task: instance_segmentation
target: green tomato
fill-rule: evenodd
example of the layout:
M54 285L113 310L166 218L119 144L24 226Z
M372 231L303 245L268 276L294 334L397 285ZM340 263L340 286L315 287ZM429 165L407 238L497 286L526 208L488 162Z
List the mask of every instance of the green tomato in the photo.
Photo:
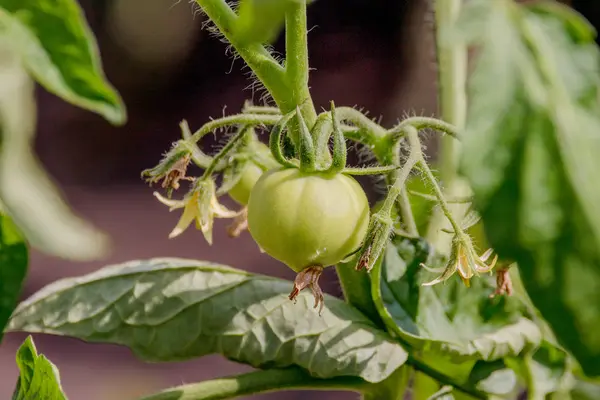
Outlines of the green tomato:
M247 205L250 197L250 193L255 184L264 172L261 168L254 163L250 161L246 165L238 181L228 192L229 196L240 205Z
M316 173L306 174L295 168L267 171L258 181L251 192L248 208L248 220L249 230L253 238L264 251L274 258L284 263L298 273L310 266L330 266L336 264L359 248L367 232L369 221L369 206L365 193L357 181L348 176L339 174L332 176Z

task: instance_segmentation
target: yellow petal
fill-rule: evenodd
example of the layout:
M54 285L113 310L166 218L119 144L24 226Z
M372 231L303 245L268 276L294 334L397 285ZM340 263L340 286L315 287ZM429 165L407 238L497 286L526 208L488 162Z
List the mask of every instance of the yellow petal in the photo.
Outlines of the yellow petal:
M484 252L479 258L481 261L486 262L493 252L493 250L494 249L490 248Z
M477 262L476 270L479 272L483 273L490 272L495 266L498 259L498 255L496 254L493 259L491 263L487 266L483 261L485 260L481 260Z
M170 199L166 198L159 193L157 192L153 192L153 194L161 203L170 207L170 211L184 207L186 202L183 200L178 200Z
M446 267L442 267L436 268L429 267L425 264L424 263L420 263L420 266L429 272L436 273L441 273L445 271L446 269Z
M240 214L240 212L231 210L219 203L217 198L214 195L211 201L211 208L213 213L216 218L234 218Z
M189 226L194 220L196 216L196 210L193 205L188 204L185 207L182 215L176 226L173 230L169 235L169 238L173 238L179 235L186 230Z

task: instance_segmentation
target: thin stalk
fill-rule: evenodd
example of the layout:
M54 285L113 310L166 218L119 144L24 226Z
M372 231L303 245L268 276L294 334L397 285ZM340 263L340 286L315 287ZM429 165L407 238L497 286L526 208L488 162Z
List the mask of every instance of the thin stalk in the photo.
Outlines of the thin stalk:
M202 179L208 178L212 175L219 163L225 160L229 153L237 144L241 142L248 132L251 127L245 126L240 128L237 134L230 140L227 143L214 157L209 165L205 170L203 174Z
M444 194L430 168L426 161L422 157L418 163L419 169L423 172L425 177L429 182L433 189L433 191L442 212L446 219L452 227L453 231L457 233L462 231L458 221L453 215L450 209L450 206L446 200Z
M445 133L456 140L460 139L458 128L452 124L435 118L423 117L410 117L403 120L394 127L388 131L391 135L400 136L403 134L403 130L408 126L414 126L417 130L430 129Z
M169 389L160 393L145 397L139 400L218 400L231 399L254 394L294 389L309 390L341 390L357 392L363 392L368 386L366 382L359 378L351 377L341 377L329 379L322 379L314 378L298 368L290 368L286 369L271 369L252 372L236 376L211 380L192 384L184 385Z
M406 186L404 183L397 199L397 209L405 226L406 232L409 236L418 237L419 234L416 222L408 196L406 192ZM409 141L411 148L411 155L415 154L415 157L422 157L422 151L418 137L418 128L409 126L403 128L403 132L408 131L409 137ZM392 148L392 153L390 157L395 165L400 165L400 152L399 143L396 143ZM387 180L393 182L398 180L400 171L394 171ZM419 154L414 153L417 149Z
M237 22L238 17L225 0L196 0L196 2L202 9L223 35L252 70L256 76L264 85L272 96L276 103L285 111L290 111L295 107L295 103L290 109L289 98L289 89L287 83L284 69L263 45L256 43L246 44L242 38L238 38L234 33L234 27Z
M416 370L422 372L427 375L436 380L443 385L448 385L453 387L457 390L464 393L469 395L477 399L485 400L489 398L487 394L467 385L459 384L451 378L440 372L439 372L409 355L407 362L407 364L411 365Z
M281 115L259 114L237 114L217 119L209 122L205 124L190 137L188 141L195 143L202 139L207 134L219 128L235 125L246 125L250 127L258 125L274 125L281 119Z
M262 106L246 105L242 110L243 113L256 114L270 114L281 115L279 108L275 107L266 106Z
M401 216L404 223L407 234L413 237L418 237L419 235L418 229L414 215L412 211L412 208L405 185L402 189L397 201L400 208Z
M459 16L463 0L435 0L436 40L438 62L439 104L442 119L456 127L459 131L464 129L467 109L466 85L468 56L466 46L462 43L450 43L442 37L447 28L455 24ZM469 187L458 177L459 157L459 143L450 137L442 137L440 143L439 158L437 166L440 173L440 178L444 186L446 194L450 197L465 195ZM437 247L443 251L450 248L451 238L441 233L441 229L446 228L447 224L442 214L438 211L434 211L427 233L427 239ZM457 205L452 207L458 216L464 206Z
M386 135L386 130L378 124L370 119L365 115L359 111L353 108L349 107L340 107L336 109L336 113L340 121L348 121L360 128L364 129L377 138L380 138Z
M285 19L285 29L286 51L285 74L288 86L286 103L279 106L284 114L298 106L307 125L311 128L316 121L317 115L309 90L309 62L307 36L308 31L306 10L307 6L306 1L289 2L289 7L286 12Z

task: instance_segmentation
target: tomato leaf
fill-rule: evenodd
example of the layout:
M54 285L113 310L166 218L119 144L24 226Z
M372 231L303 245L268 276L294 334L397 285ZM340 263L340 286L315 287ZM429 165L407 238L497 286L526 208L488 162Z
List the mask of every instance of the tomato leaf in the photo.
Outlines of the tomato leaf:
M8 216L0 215L0 340L3 334L3 329L18 302L24 280L27 272L28 258L28 249L15 225Z
M104 235L72 213L34 155L32 148L35 131L36 113L33 83L23 68L11 42L5 37L0 35L0 57L2 61L0 68L0 132L2 144L0 148L0 197L4 212L11 217L31 245L50 254L78 260L87 260L100 257L107 251L107 240Z
M478 7L479 32L464 35L475 38L480 46L476 67L469 84L469 111L463 141L462 173L470 180L490 243L503 258L517 260L524 285L535 305L552 328L560 344L572 353L588 375L600 376L600 336L595 334L600 327L600 308L588 306L600 303L600 193L600 187L594 183L600 166L597 156L600 152L599 79L600 52L593 41L595 34L580 16L557 4L518 5L511 2L473 1L462 18L468 18L471 7Z
M108 82L103 73L96 41L76 0L3 0L0 4L0 34L13 43L29 73L50 92L73 104L101 115L113 124L122 125L126 119L125 107L117 92Z
M115 343L128 346L142 359L150 361L175 361L219 353L230 359L263 368L297 365L307 370L315 377L358 376L369 382L381 382L405 362L407 354L400 346L358 311L341 300L326 295L322 317L315 309L312 295L303 292L296 305L287 298L293 283L284 280L255 275L224 266L198 261L170 258L163 258L131 262L107 267L83 277L64 279L47 286L20 305L13 315L9 330L36 332L73 336L87 341Z
M37 351L32 338L29 335L17 351L16 360L20 373L15 390L11 400L29 400L33 399L48 400L65 400L67 399L61 387L59 372L55 365L51 362L43 355L38 355Z
M428 265L437 267L430 256L430 248L423 239L416 240L397 238L390 244L381 263L376 266L372 274L380 275L380 286L373 288L375 302L386 325L405 342L421 354L423 360L437 370L452 374L457 379L466 379L477 360L493 361L509 356L518 356L521 352L538 344L542 337L535 323L522 316L520 303L515 299L500 297L491 300L489 296L493 291L492 285L482 277L473 280L470 288L465 287L459 279L451 279L443 285L420 286L431 278L431 274L418 265L429 260Z

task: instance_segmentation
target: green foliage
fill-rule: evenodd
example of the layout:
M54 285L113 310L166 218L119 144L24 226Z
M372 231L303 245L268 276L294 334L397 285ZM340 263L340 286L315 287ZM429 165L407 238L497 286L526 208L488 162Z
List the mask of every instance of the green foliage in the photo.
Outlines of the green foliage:
M8 329L67 335L90 341L127 345L142 359L155 362L183 360L219 352L228 358L262 368L298 365L315 377L358 376L369 382L379 382L386 378L405 362L407 353L359 312L343 301L327 296L325 308L321 316L314 311L311 297L300 295L296 305L287 298L292 282L252 274L220 265L190 260L165 258L133 262L107 267L83 277L64 279L48 286L20 305L13 316Z
M75 105L98 113L114 124L123 124L126 118L125 109L121 99L103 75L95 39L85 20L82 10L75 0L0 0L0 36L8 39L14 46L28 72L49 91Z
M594 33L580 17L557 5L518 6L508 1L491 2L475 1L463 10L464 26L477 29L477 41L482 47L469 88L470 103L461 169L471 181L490 242L501 256L518 261L525 286L533 302L553 329L560 343L573 353L587 374L600 375L600 337L595 333L600 325L600 292L600 212L597 206L600 201L600 188L594 183L598 168L597 155L600 150L600 126L598 94L598 49L593 42ZM466 31L467 35L475 37L475 32ZM476 18L480 24L469 24Z
M50 254L80 260L87 260L100 257L106 252L107 238L93 227L73 214L33 153L33 144L36 122L36 109L33 84L22 65L16 47L9 37L0 34L0 57L2 61L0 68L0 133L1 137L0 158L0 199L5 213L11 217L31 245Z
M380 311L389 328L414 349L425 349L429 352L442 354L455 364L460 364L468 368L466 372L470 371L468 360L478 360L491 361L511 356L517 356L526 349L537 345L541 339L539 330L534 322L522 316L518 300L502 298L489 299L493 289L483 278L475 280L469 289L459 281L453 280L442 286L420 286L429 279L428 274L419 264L428 260L430 250L427 244L421 240L400 239L388 248L382 263L374 270L374 274L382 273L380 291L374 289L375 303L380 307ZM452 367L457 376L459 367Z
M22 286L27 272L28 258L28 251L26 246L20 233L8 217L0 215L0 330L0 340L2 337L4 327L17 304L21 291Z
M61 387L58 368L43 355L38 355L37 351L32 338L29 336L17 351L16 360L20 373L15 390L11 400L65 400L67 399Z
M510 0L434 1L440 67L440 107L446 121L423 117L410 117L388 130L353 108L339 107L317 114L309 91L306 0L242 0L237 9L224 0L195 0L213 25L241 56L275 101L276 107L246 104L241 113L209 121L193 134L183 121L182 137L156 166L142 172L150 183L160 182L168 197L153 193L172 210L181 207L184 213L170 237L179 236L193 221L211 243L213 218L234 218L229 234L235 236L248 227L249 203L267 204L271 199L261 189L265 171L282 168L312 179L318 170L332 179L349 179L340 175L383 175L389 190L369 214L367 237L334 259L346 258L336 266L345 301L321 294L318 279L332 246L316 246L294 267L298 273L293 283L206 262L172 258L157 258L109 266L82 277L64 279L47 286L13 310L26 273L27 248L16 227L33 246L54 255L83 260L101 256L107 245L103 236L71 213L31 152L36 113L31 75L52 92L119 125L126 120L122 101L103 75L95 42L76 1L0 0L0 198L4 213L0 218L0 327L10 318L8 330L66 335L90 341L125 345L146 362L179 361L216 353L261 370L238 376L179 386L145 399L222 399L279 389L298 388L342 389L361 393L363 400L396 400L410 395L412 400L513 400L526 388L528 400L585 400L600 397L594 377L600 374L600 250L600 189L594 182L600 150L600 59L593 29L577 14L552 1L520 3ZM343 201L303 185L298 194L311 194L303 207L294 207L295 193L282 191L277 207L257 208L259 216L272 224L264 234L271 239L282 233L281 220L302 231L309 243L331 243L348 233L331 231L344 226ZM13 399L65 400L54 365L38 353L29 337L16 354L21 373ZM445 134L435 172L424 156L419 131L427 128ZM212 131L229 128L238 131L215 155L204 154L196 143ZM373 153L377 165L347 167L347 139ZM267 46L285 25L286 58L281 63ZM475 69L465 94L467 46L477 46ZM495 282L485 274L497 265L491 249L481 254L477 248L489 243L500 256ZM272 127L269 148L258 141L254 128ZM221 205L218 197L228 194L242 206L236 212ZM187 180L192 188L179 201L170 197ZM187 176L191 163L205 170L200 176ZM290 247L276 258L286 259L299 249ZM334 226L317 227L329 218L337 218ZM461 171L472 187L458 177L458 155ZM431 267L443 275L432 282ZM301 292L311 288L316 301ZM322 315L314 308L325 300ZM300 239L293 235L288 240L292 245Z

